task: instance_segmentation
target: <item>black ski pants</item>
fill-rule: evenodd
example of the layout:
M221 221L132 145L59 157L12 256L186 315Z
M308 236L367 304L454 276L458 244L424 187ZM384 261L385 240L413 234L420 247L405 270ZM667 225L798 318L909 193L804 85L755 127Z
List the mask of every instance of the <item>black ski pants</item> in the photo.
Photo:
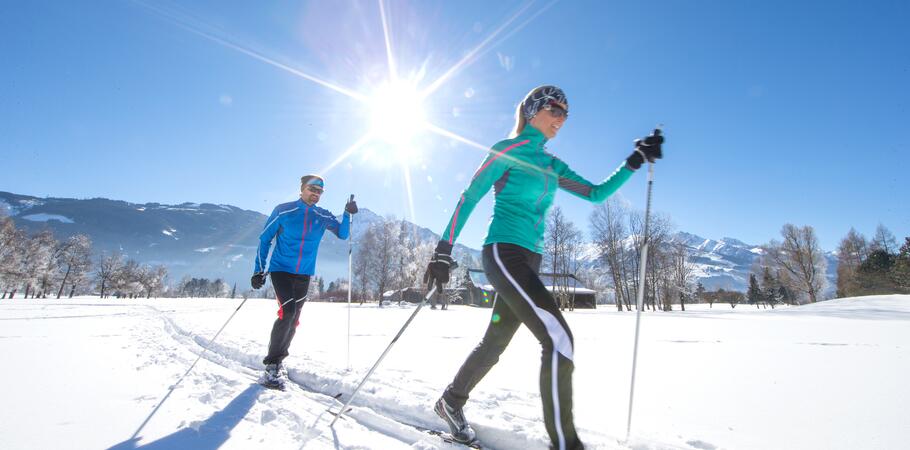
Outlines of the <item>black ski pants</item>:
M538 276L542 256L520 246L502 243L485 245L482 252L484 271L497 293L492 312L492 319L480 343L468 357L443 395L450 405L457 408L463 407L471 391L496 363L521 324L526 325L542 345L540 386L545 424L553 448L561 450L584 448L575 431L572 408L573 336L553 297Z
M285 272L272 272L270 275L279 305L278 316L272 327L267 355L263 361L264 364L274 364L281 363L283 359L289 355L288 351L297 328L301 311L306 298L310 279L309 275L292 274Z

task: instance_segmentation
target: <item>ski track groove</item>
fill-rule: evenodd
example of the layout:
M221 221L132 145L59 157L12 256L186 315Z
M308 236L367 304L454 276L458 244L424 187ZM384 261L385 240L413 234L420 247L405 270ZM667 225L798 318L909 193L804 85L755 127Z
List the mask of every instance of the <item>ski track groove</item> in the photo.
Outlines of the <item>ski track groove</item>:
M355 408L352 403L348 412L339 420L352 419L360 426L401 442L405 446L421 449L462 449L469 448L463 445L446 442L441 438L419 430L420 426L400 421L375 412L364 406ZM323 426L327 429L327 423L319 424L324 416L327 420L333 416L324 414L333 409L339 409L343 404L327 391L309 387L300 371L288 368L288 389L282 392L265 391L273 398L278 396L297 393L326 406L322 414L316 417L313 423L296 434L303 448L311 441L325 434L325 430L316 430L317 426ZM258 378L255 374L258 370L253 367L259 364L258 355L244 354L235 348L216 342L202 355L203 359L240 374L258 384ZM170 317L153 306L144 305L157 313L157 317L164 322L166 331L173 339L198 356L191 348L198 348L202 352L210 339L184 330ZM260 423L265 424L284 416L291 416L298 430L303 423L304 419L292 411L280 407L276 409L267 409L262 412ZM228 383L228 379L217 375L209 382L214 386L218 386L222 383ZM336 448L363 448L357 445L346 447L335 440ZM264 399L260 397L259 403L269 403ZM232 385L240 384L233 380ZM326 383L332 379L325 378ZM201 384L198 380L194 384ZM180 426L187 426L184 422Z

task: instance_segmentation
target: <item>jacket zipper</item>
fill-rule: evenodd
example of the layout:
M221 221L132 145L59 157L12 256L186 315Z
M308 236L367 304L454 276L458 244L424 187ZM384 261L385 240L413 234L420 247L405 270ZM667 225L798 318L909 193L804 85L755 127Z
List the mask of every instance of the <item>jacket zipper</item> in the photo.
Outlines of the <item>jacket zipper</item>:
M302 259L302 255L304 244L304 238L306 234L308 222L307 221L309 206L307 206L304 211L305 211L305 215L304 215L300 246L299 251L297 264L295 269L295 273L299 273L300 266Z

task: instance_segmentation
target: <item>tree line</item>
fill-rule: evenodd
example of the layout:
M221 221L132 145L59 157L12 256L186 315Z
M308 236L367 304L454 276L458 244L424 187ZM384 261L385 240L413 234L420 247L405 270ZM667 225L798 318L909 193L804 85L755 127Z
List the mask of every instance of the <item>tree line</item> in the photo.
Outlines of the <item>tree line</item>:
M0 216L0 298L12 298L20 291L25 299L70 296L92 293L125 298L161 296L182 297L236 297L238 289L221 279L183 277L174 287L166 284L168 272L164 265L146 265L118 253L103 253L94 259L91 239L81 234L59 241L47 230L30 235L15 227L11 218ZM684 244L674 240L670 218L657 214L651 219L643 307L654 310L672 310L675 304L685 311L685 304L693 302L763 305L792 304L820 301L826 282L826 259L812 227L784 224L780 238L761 246L761 252L752 268L746 293L726 290L707 291L695 279L695 267ZM644 215L612 198L595 207L589 219L590 239L586 243L584 233L556 206L547 218L543 272L572 275L597 293L601 300L612 299L618 311L632 311L639 285L639 266L644 245ZM353 259L353 296L357 301L378 300L384 293L422 287L421 277L437 241L421 237L417 226L388 216L370 225L356 244ZM875 294L910 293L910 237L899 247L889 230L880 224L871 240L851 228L838 247L837 297ZM452 273L446 294L450 301L458 301L460 287L470 284L467 268L480 268L480 264L471 254L456 249L454 256L460 267ZM311 284L310 299L346 299L350 284L345 277L328 283L317 275ZM562 308L573 309L569 277L555 278L553 291ZM593 267L585 267L580 260L595 256ZM240 295L251 296L254 292L246 288Z
M899 248L894 235L880 223L871 239L866 239L866 237L852 228L840 242L838 247L837 292L838 297L899 293L910 294L910 237L905 237L903 244Z
M606 279L606 285L612 287L614 303L618 311L631 311L637 302L636 298L640 283L640 261L645 247L644 226L644 213L628 207L614 197L595 207L589 219L591 242L597 257L594 269L579 276L601 292L607 287L596 279ZM649 225L647 265L645 273L643 307L652 310L672 310L674 304L678 304L685 311L685 303L694 301L694 266L683 243L672 240L673 224L667 215L654 214ZM558 206L554 211L554 215L558 213ZM556 229L547 231L555 233Z
M393 217L385 217L369 226L356 243L353 258L353 297L361 302L381 299L384 293L411 288L421 288L424 271L437 243L435 239L421 238L418 227L405 221L397 220ZM450 275L449 288L461 286L467 278L467 269L479 267L478 262L468 253L456 249L453 256L460 266ZM457 300L458 290L448 288L444 294L450 296L450 300Z
M21 291L24 298L70 297L100 291L102 298L112 295L119 297L157 296L162 291L168 270L163 266L144 265L121 254L101 254L97 260L93 260L92 242L87 235L78 234L63 240L57 240L50 231L44 230L31 235L16 227L10 217L0 217L0 299L14 298Z

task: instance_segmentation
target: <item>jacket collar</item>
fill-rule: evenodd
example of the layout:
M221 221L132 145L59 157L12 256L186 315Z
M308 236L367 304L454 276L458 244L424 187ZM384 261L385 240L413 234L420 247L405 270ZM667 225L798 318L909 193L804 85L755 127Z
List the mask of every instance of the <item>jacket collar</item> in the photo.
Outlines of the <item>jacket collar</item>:
M542 145L546 144L548 140L541 131L535 128L535 127L528 123L525 126L522 132L518 136L517 138L522 140L526 139L537 145Z

